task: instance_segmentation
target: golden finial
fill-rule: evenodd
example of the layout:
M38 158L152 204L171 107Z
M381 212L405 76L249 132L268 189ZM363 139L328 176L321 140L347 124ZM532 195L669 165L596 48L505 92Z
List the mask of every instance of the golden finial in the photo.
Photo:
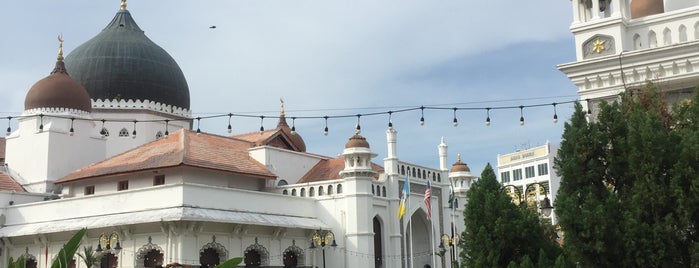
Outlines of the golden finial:
M285 117L284 101L283 98L280 98L281 106L280 115L281 117Z
M121 2L120 6L121 10L126 10L127 4L126 5L126 0L121 0Z
M461 156L459 152L457 155L457 162L461 162Z
M58 52L57 61L63 61L64 57L63 56L63 48L62 50L63 41L62 34L59 34L57 38L58 38L59 43L59 47Z

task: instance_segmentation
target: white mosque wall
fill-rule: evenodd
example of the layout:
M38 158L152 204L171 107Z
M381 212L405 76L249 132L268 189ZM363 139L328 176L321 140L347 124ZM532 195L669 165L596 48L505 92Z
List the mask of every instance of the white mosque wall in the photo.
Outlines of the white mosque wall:
M289 184L295 184L311 169L321 160L327 158L322 156L297 152L271 146L260 146L249 150L250 156L257 161L263 164L269 170L278 176L277 181L284 180Z

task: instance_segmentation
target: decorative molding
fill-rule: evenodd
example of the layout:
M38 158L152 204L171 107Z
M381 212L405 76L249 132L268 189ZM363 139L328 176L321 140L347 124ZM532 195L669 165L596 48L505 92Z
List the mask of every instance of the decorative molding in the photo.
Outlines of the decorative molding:
M190 110L183 108L175 106L147 100L125 100L111 99L113 100L92 99L92 107L95 109L120 109L127 110L140 109L154 111L168 114L190 118L192 114Z
M584 59L592 58L616 54L615 47L615 41L613 37L606 35L597 34L589 38L582 44L583 58Z

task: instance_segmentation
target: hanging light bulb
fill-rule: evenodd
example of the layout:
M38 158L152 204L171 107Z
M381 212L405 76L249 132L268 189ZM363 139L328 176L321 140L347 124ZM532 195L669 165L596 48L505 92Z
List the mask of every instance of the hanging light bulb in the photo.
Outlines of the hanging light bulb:
M329 131L328 125L327 120L328 122L328 116L324 116L325 121L325 125L324 132L323 132L325 136L327 136Z
M132 139L135 139L137 135L136 126L137 120L134 120L133 123L134 123L132 135Z
M262 135L264 131L263 123L264 117L265 116L260 116L261 121L261 125L259 131L260 135Z
M458 126L458 121L456 117L456 112L458 108L453 108L454 114L453 122L453 126L456 127Z
M107 134L106 128L104 126L106 120L102 119L101 121L102 123L102 127L100 131L100 134L102 138L105 138Z
M73 136L74 134L74 122L75 118L71 118L71 123L69 131L69 136Z
M357 122L355 128L355 132L356 134L360 134L361 133L361 129L360 122L361 114L357 114Z
M422 106L420 107L421 111L421 115L420 122L419 120L421 126L424 126L425 121L424 116L424 106Z
M39 132L42 132L44 127L43 122L43 114L38 115L40 116L40 121Z
M553 122L553 123L557 123L558 122L558 118L556 108L557 103L553 102L555 103L552 103L554 111Z
M520 110L520 116L521 114L520 118L519 123L521 126L525 124L524 123L523 110L524 106L519 106Z
M227 132L230 133L232 132L231 119L233 115L234 114L229 113L228 115L229 117L227 129Z
M196 134L199 135L201 134L200 127L200 123L201 117L197 117L196 119L197 121L197 125Z
M8 128L6 130L6 136L10 136L12 131L11 128L11 121L12 117L10 116L7 117L8 121Z
M388 114L389 114L388 123L388 127L391 128L393 127L392 119L392 115L393 111L389 111Z
M169 135L168 127L169 125L169 121L171 121L166 119L165 122L165 131L164 135L166 139Z
M489 108L486 108L487 113L487 117L485 121L485 125L488 126L490 126L491 122L490 116L489 115L489 111L492 109L488 107Z
M291 134L294 135L296 134L295 123L295 119L297 118L293 117L292 116L292 121Z

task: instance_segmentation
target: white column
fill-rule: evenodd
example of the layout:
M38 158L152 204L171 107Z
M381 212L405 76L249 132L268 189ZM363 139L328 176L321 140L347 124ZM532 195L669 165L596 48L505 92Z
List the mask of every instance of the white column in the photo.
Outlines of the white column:
M592 0L592 9L591 11L592 15L592 19L598 19L600 18L599 13L600 15L600 9L599 0Z

